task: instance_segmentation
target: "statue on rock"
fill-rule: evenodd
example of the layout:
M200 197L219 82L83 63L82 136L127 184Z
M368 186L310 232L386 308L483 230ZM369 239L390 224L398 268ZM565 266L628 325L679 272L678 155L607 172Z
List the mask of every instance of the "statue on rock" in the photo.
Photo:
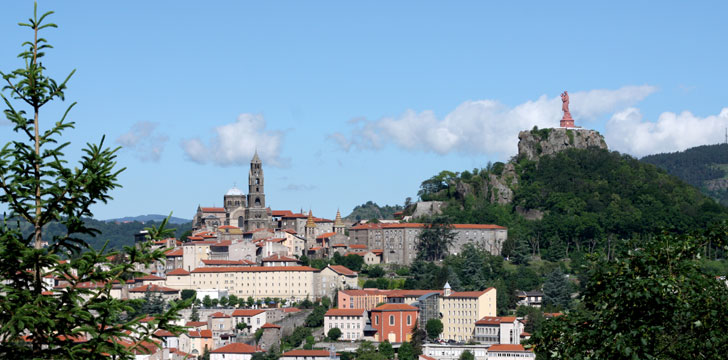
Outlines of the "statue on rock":
M560 127L575 127L573 118L571 116L569 109L569 98L568 91L564 91L561 95L562 103L562 110L564 114L560 122Z

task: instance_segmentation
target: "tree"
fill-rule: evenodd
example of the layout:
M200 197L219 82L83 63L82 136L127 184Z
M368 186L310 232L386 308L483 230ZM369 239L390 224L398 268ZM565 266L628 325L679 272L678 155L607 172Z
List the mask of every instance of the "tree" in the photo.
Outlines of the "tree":
M205 308L209 308L213 306L212 300L210 296L209 295L205 295L202 301L202 303Z
M228 298L226 296L222 296L219 300L218 303L221 307L227 307L228 305Z
M373 266L368 269L367 274L370 278L377 278L381 277L385 275L385 273L384 269L380 266Z
M315 306L312 312L309 314L305 320L305 326L311 328L319 327L323 325L324 320L324 316L327 310L327 308L323 306Z
M251 296L249 296L246 301L247 305L247 307L251 308L255 303L255 301L253 297Z
M403 343L402 343L398 351L398 359L401 360L415 360L416 356L414 353L413 345L409 342L405 342Z
M190 317L190 321L191 321L195 322L200 321L199 313L197 309L197 306L193 306L192 309Z
M181 292L181 299L184 300L191 298L195 298L196 294L196 292L195 290L187 289L183 289Z
M249 325L244 322L240 322L236 324L236 329L240 331L243 331L249 328Z
M473 353L468 350L465 350L461 355L459 358L459 360L475 360L475 357Z
M707 359L724 357L728 344L728 339L725 335L728 330L728 289L724 282L704 273L695 261L707 243L713 243L720 247L725 246L728 233L725 224L701 234L693 235L662 234L646 241L632 240L611 259L605 257L595 260L590 269L581 306L565 315L546 320L541 330L531 340L539 356L544 358L673 359L686 357Z
M0 72L5 84L0 95L6 107L4 114L11 124L16 138L0 149L0 207L8 209L0 227L0 358L98 358L102 353L119 358L130 358L136 348L126 348L118 343L124 341L135 344L152 339L152 333L158 329L181 332L181 327L171 325L179 318L178 312L190 302L177 302L145 325L140 322L142 316L127 318L121 315L139 305L143 301L114 299L111 295L113 284L141 275L134 267L140 264L146 265L166 259L163 250L152 250L150 241L140 243L137 247L125 247L123 252L92 248L82 237L93 237L100 233L82 220L93 216L91 209L94 205L111 201L110 192L119 187L118 176L123 170L116 166L116 149L105 147L103 135L97 144L88 143L80 160L70 168L63 150L71 144L63 140L62 133L74 127L75 123L65 120L76 103L69 105L60 118L43 127L41 109L55 100L64 100L68 82L74 72L59 83L45 74L47 64L40 61L51 46L39 34L42 30L58 27L45 21L52 11L38 17L36 4L33 17L19 26L30 28L33 33L31 41L23 43L24 51L19 54L24 66L9 73ZM148 229L148 239L160 240L173 234L166 226L167 220ZM43 236L43 227L57 222L64 227L62 234L49 238ZM45 277L60 279L64 287L50 289L44 282ZM23 225L29 225L30 234L20 231ZM73 342L82 336L87 340L81 344ZM126 261L112 261L122 255Z
M219 305L220 299L219 301L216 297L215 299L211 299L211 306L213 307L217 307Z
M336 341L341 337L342 333L340 329L335 327L330 329L327 334L328 338L332 340L332 341Z
M453 227L449 219L445 216L437 216L428 222L418 236L419 241L417 245L418 252L418 256L425 260L431 261L441 260L447 253L449 247L452 243L456 234L452 230Z
M364 341L359 346L356 351L356 360L387 360L389 359L378 352L376 347L369 341Z
M557 268L549 274L544 284L544 291L543 302L544 306L552 306L559 310L569 309L570 297L569 285L563 273L560 268Z
M441 320L434 318L433 319L429 319L426 323L426 328L427 336L432 340L433 340L437 339L442 332L443 330L443 325L441 321Z
M394 357L395 352L391 344L387 339L379 344L378 349L379 353L384 356L388 359L393 359Z

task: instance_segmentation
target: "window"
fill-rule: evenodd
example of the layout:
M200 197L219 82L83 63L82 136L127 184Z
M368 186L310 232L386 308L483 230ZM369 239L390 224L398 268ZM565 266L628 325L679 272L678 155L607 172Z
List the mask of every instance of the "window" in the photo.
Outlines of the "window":
M394 325L394 315L390 315L389 320L389 325Z
M379 323L379 316L377 316L379 315L375 316L375 325L378 325Z
M408 326L411 325L411 315L407 315L407 324Z

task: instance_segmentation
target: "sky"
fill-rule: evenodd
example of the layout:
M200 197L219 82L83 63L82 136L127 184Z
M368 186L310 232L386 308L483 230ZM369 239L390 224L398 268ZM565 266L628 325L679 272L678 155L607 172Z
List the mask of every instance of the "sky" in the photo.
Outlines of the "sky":
M724 141L728 123L727 2L579 1L438 2L422 1L281 1L208 1L39 1L39 12L54 11L49 20L60 26L41 34L54 46L43 59L48 73L60 80L76 68L63 101L42 108L40 128L48 128L73 100L78 103L68 116L77 126L62 136L72 143L65 154L72 165L87 142L119 146L118 167L125 167L111 201L92 208L97 219L146 214L167 214L190 219L198 206L221 206L225 192L235 184L246 192L249 163L256 149L264 163L266 204L275 210L312 210L316 216L333 218L338 208L345 216L357 205L371 200L381 205L403 204L407 196L415 199L420 183L443 170L460 171L485 167L489 162L506 161L516 154L519 130L558 126L561 115L560 92L568 90L575 124L602 132L610 149L638 157ZM23 65L16 55L33 34L16 24L32 16L32 1L5 2L0 15L0 71L8 72ZM0 120L0 145L17 138L7 120Z

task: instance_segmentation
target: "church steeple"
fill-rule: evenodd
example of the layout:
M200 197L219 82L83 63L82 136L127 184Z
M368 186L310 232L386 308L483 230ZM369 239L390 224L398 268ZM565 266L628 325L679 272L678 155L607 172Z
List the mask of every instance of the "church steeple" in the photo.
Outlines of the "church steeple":
M247 204L245 220L245 230L250 231L263 228L268 228L270 224L269 217L266 209L264 187L264 176L262 167L262 163L256 151L250 163L249 180L249 186L247 198Z
M334 231L335 233L344 235L345 231L345 226L341 217L340 211L337 208L337 212L335 220L333 225Z
M315 240L316 234L316 225L311 210L309 210L309 212L307 220L305 227L305 238L308 240Z

